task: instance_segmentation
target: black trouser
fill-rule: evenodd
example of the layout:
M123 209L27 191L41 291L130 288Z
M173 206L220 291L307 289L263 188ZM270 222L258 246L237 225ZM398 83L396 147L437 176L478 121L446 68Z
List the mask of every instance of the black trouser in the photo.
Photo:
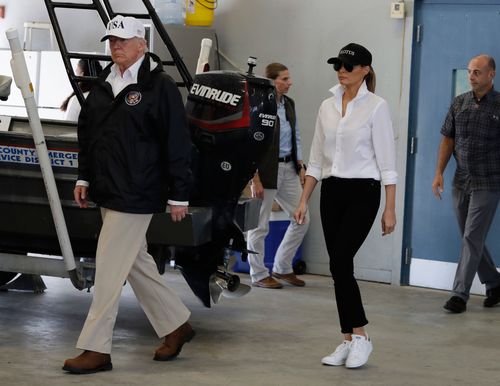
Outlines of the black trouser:
M342 333L352 333L353 329L368 324L362 304L360 292L354 274L354 265L353 260L355 255L368 235L378 211L380 203L380 182L373 179L348 179L331 177L322 181L320 207L320 212L325 240L330 260L330 270L334 282L335 294Z

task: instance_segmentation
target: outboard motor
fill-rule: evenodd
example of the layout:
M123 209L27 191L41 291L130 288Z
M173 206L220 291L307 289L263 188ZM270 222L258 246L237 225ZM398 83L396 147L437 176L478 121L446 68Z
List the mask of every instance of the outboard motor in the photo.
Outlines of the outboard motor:
M216 281L218 287L222 287L219 279L231 280L226 271L222 272L218 271L218 266L222 264L228 249L241 252L243 260L247 257L246 243L242 231L235 221L235 214L239 198L243 190L256 171L257 163L272 142L277 110L273 81L252 74L252 69L255 64L255 60L249 60L250 69L246 74L227 71L216 71L203 73L196 75L188 97L186 108L194 147L193 170L195 184L190 202L197 206L208 206L212 208L212 241L200 247L185 249L176 251L176 263L181 269L189 285L206 306L210 306L209 280ZM212 300L216 299L212 293Z
M193 141L198 151L199 158L196 182L195 200L210 203L217 201L238 198L244 188L256 171L256 163L271 144L276 116L276 105L274 87L270 80L252 75L223 71L215 71L197 75L189 94L186 107Z

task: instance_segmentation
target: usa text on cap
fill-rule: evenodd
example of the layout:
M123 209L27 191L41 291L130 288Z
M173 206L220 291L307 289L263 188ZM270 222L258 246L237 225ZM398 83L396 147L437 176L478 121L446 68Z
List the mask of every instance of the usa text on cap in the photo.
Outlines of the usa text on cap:
M143 24L139 21L133 17L128 16L126 17L118 15L107 23L106 34L100 41L104 41L110 37L113 36L124 39L128 39L136 37L143 38L145 37L145 28Z

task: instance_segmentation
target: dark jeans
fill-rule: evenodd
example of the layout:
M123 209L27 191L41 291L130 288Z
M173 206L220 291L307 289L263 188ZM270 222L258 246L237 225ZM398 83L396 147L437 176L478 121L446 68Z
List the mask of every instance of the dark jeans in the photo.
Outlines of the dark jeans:
M330 260L330 269L334 282L335 294L342 333L352 333L353 328L362 327L368 323L365 314L358 285L354 276L354 266L353 261L354 257L366 238L373 224L379 208L381 191L380 182L373 179L348 179L331 177L322 181L320 205L320 212L325 240Z

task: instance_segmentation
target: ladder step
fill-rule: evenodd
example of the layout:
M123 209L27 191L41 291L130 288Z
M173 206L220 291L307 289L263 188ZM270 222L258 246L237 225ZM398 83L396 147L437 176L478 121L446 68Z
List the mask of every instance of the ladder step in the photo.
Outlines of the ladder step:
M92 59L106 61L111 61L111 57L110 55L96 54L83 53L73 52L68 52L66 56L72 59Z
M128 16L133 17L139 19L149 19L152 17L148 14L144 14L130 13L126 13L122 12L120 13L116 13L126 17Z
M98 78L99 77L93 76L74 76L73 79L80 82L80 81L84 81L94 80Z
M55 8L59 8L80 9L86 9L97 10L97 7L93 4L72 3L70 2L52 2L52 6Z

